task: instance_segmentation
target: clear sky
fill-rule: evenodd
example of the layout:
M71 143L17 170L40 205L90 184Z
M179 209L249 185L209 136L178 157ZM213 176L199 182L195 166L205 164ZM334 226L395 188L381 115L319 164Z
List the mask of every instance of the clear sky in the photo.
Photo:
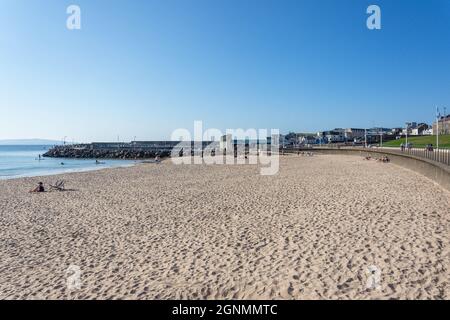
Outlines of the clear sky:
M83 142L98 140L122 140L167 139L175 128L192 129L194 120L203 120L205 128L277 128L285 133L289 131L308 132L341 127L401 126L407 121L432 122L436 105L450 109L450 0L398 0L394 1L374 0L136 0L0 0L0 139L37 138L67 139ZM380 5L382 12L382 30L371 31L366 28L366 9L371 4ZM66 27L66 9L71 3L81 6L82 30L69 31Z

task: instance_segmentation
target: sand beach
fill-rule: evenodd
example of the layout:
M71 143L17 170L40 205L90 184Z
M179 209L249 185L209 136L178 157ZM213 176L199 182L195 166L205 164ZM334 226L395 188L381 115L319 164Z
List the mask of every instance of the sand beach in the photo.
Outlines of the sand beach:
M281 157L279 174L272 176L261 176L257 165L175 165L169 160L156 164L141 164L132 167L0 181L0 299L450 299L450 193L421 175L393 164L367 161L357 156L317 155L310 157L292 155ZM68 191L31 194L27 191L43 180L45 185L64 178ZM79 273L79 286L71 289L67 285L74 273ZM369 268L376 270L376 287L367 287L374 274Z

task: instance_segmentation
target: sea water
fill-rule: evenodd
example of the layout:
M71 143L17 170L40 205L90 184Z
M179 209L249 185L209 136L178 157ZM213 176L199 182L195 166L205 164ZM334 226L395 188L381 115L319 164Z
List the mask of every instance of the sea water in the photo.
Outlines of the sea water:
M56 158L44 158L42 156L51 146L38 145L12 146L0 145L0 179L10 179L23 177L42 176L49 175L72 172L76 172L94 170L113 167L130 166L136 162L132 160L109 160L99 159L100 164L97 164L95 159L78 159ZM42 157L39 159L39 155Z

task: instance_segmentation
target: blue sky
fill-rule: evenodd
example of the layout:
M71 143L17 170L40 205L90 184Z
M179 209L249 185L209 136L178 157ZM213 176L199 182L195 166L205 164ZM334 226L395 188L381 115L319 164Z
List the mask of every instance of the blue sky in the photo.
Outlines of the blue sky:
M47 138L60 139L64 136L76 141L121 140L167 139L175 128L192 129L194 120L203 120L205 128L277 128L283 131L307 132L338 127L402 126L406 121L431 122L437 106L450 108L450 0L391 1L337 0L161 0L140 1L96 0L0 0L0 139L29 138ZM71 4L80 5L82 12L82 31L66 30L66 8ZM371 31L366 28L366 8L371 4L380 5L382 12L382 30Z

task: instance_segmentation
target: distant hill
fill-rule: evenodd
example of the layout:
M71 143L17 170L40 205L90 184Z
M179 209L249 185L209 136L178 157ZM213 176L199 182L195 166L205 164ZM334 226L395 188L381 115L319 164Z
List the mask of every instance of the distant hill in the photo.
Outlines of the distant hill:
M59 145L63 143L61 141L44 139L11 139L9 140L0 140L0 145Z

